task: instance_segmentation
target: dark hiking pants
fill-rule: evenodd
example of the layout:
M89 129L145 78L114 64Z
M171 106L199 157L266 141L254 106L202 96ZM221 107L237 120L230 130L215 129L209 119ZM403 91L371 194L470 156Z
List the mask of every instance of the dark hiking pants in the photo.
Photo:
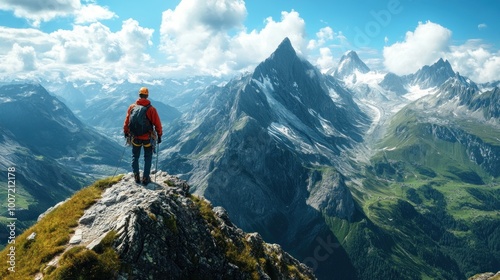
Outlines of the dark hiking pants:
M134 174L139 173L139 160L142 146L144 149L144 167L143 178L149 178L152 162L153 147L152 146L150 140L146 140L134 139L132 142L132 169Z

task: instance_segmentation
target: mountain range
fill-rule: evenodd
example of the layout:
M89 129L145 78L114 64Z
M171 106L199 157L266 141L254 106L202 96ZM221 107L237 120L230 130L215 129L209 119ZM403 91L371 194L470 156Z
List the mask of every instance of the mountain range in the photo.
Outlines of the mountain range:
M485 226L493 228L487 233L497 240L498 207L499 121L495 114L498 103L498 88L484 89L453 71L449 62L441 59L411 75L401 76L371 71L354 52L349 52L340 59L338 68L324 75L297 54L286 38L271 56L256 67L254 72L232 80L225 85L208 88L189 111L171 125L163 154L162 168L181 175L192 183L195 192L226 208L231 218L245 230L260 232L265 240L278 243L300 259L309 260L319 279L419 279L423 277L453 279L466 277L478 272L493 270L499 265L497 241L484 241L475 228ZM340 244L332 253L320 261L312 257L319 241L330 235ZM467 260L467 255L473 253L479 256L474 260ZM461 202L456 201L452 193L460 193ZM472 241L482 245L475 248L467 243ZM480 209L480 219L474 213Z
M499 84L477 84L453 70L449 62L442 59L409 75L401 76L373 71L352 51L344 54L336 68L324 74L295 52L290 40L285 38L275 51L253 71L224 82L215 79L193 80L184 82L164 81L152 86L152 92L168 92L178 87L180 94L159 95L156 104L165 103L172 107L159 105L166 121L164 139L159 157L161 168L188 181L194 194L207 198L213 205L224 207L233 223L247 232L258 232L266 242L277 243L313 270L318 279L462 279L481 272L498 270L500 266L500 196L499 177L500 153ZM70 105L76 116L72 121L97 128L109 138L118 139L124 113L140 85L124 82L112 86L95 83L59 84L46 82L45 86ZM31 148L15 130L8 139L3 135L7 147ZM2 105L7 106L9 95L2 95ZM64 152L50 151L62 157ZM37 156L26 160L37 161Z
M39 214L56 203L66 198L84 185L96 179L114 172L119 166L123 167L119 160L122 149L116 144L76 118L66 105L48 93L42 86L34 84L12 84L0 86L0 127L1 131L0 140L0 165L4 171L10 168L15 168L16 196L16 216L19 230L31 225L37 218ZM3 209L1 223L6 223L7 211L7 199L2 201ZM6 241L8 234L6 227L2 227L1 235ZM1 194L7 196L7 189L3 189Z
M45 81L44 84L53 94L65 102L68 106L82 122L96 129L121 144L123 143L123 121L125 117L128 106L136 101L138 97L138 90L142 85L125 82L111 86L104 85L96 82L60 83ZM156 108L163 123L167 125L182 114L175 108L158 100L165 100L165 90L154 86L150 88L152 105ZM172 102L182 108L182 103Z

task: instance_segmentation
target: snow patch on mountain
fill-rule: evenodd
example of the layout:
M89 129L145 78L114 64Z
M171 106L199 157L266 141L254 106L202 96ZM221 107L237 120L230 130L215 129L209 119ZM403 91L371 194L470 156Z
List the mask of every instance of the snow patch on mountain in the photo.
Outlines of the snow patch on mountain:
M341 133L334 128L332 123L328 120L324 118L318 113L312 109L308 109L308 112L313 116L318 119L321 125L322 126L317 128L324 133L326 135L330 136L334 136L348 138L347 136Z
M414 101L428 95L436 93L437 89L436 87L427 88L423 88L423 89L418 85L414 85L409 87L409 91L407 94L403 95L403 97L411 101Z
M354 87L357 85L367 85L374 88L380 88L379 84L384 78L385 74L380 72L372 71L364 73L359 71L360 70L356 70L350 75L345 77L343 80L346 86L352 88L350 87Z
M331 99L337 104L341 104L342 102L342 97L332 88L328 88L328 92Z
M273 95L274 87L273 89L273 84L268 76L262 78L262 82L255 79L252 80L266 96L267 101L274 110L278 118L278 122L273 122L268 128L269 134L278 139L283 140L287 140L294 145L295 148L304 153L308 154L313 153L313 147L309 144L305 143L297 131L292 128L295 128L303 132L308 133L311 129L309 128L299 120L297 116L290 111L282 104L275 99Z
M313 154L315 149L309 144L304 142L298 134L292 129L282 124L278 123L272 123L268 128L268 133L275 138L280 140L291 149L298 150L302 153L307 154ZM288 143L292 143L294 145L288 145Z

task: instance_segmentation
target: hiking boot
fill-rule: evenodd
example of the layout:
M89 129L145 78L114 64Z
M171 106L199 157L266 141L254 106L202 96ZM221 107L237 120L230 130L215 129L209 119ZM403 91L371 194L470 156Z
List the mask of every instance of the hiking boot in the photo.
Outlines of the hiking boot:
M141 181L139 173L135 173L134 176L135 181L137 184L141 183Z
M149 177L144 177L142 180L142 184L144 185L148 185L151 181Z

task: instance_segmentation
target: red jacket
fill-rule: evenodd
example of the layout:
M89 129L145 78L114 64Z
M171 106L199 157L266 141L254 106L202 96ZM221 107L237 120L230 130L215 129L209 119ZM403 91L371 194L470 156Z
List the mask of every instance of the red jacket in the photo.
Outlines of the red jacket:
M159 138L160 137L162 136L162 127L160 119L156 109L152 106L147 110L146 115L149 120L150 120L154 127ZM147 99L143 98L139 98L136 102L130 105L127 111L127 114L125 119L123 128L126 135L128 135L130 131L128 125L129 125L130 115L132 109L136 104L138 105L147 106L151 104L151 102ZM147 140L150 138L150 134L146 132L146 134L134 137L137 139L143 140Z

